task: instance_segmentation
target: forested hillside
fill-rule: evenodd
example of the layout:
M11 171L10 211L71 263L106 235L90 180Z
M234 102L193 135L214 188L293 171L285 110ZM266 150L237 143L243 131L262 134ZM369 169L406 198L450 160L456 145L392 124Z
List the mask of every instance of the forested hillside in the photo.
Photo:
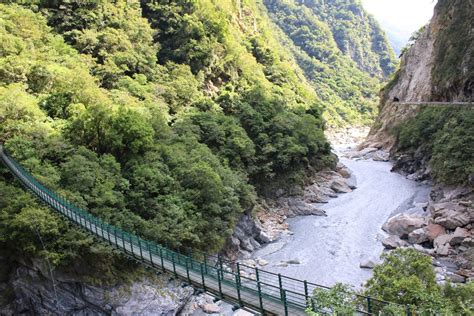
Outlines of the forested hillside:
M380 82L378 78L384 78L393 72L395 65L393 53L380 29L369 15L364 12L360 3L352 1L350 5L345 1L305 1L283 0L265 0L264 3L273 22L283 30L287 38L283 39L292 52L300 66L311 83L325 108L327 121L332 128L349 124L369 124L376 116Z
M393 51L388 42L387 38L375 18L364 10L359 0L295 0L299 4L308 7L320 20L328 24L338 47L342 52L350 57L357 63L360 69L378 78L388 78L396 69L396 59Z
M79 206L115 225L176 249L193 248L209 251L218 251L233 230L236 221L245 210L250 210L258 194L271 194L274 189L300 185L313 172L336 164L323 133L325 119L332 127L349 123L368 123L373 118L379 81L359 69L350 51L338 46L342 35L332 36L337 25L328 26L311 10L295 3L265 1L268 8L253 1L210 0L148 1L129 0L49 1L8 1L0 6L0 141L35 177ZM82 257L99 262L96 271L101 275L113 275L112 267L99 264L116 256L105 247L92 245L92 239L68 225L23 191L4 168L0 166L0 249L11 258L46 256L55 265L67 265ZM360 63L361 68L372 59L385 53L376 51L375 55ZM42 235L45 246L41 245L37 235ZM381 76L377 67L371 75Z
M251 208L257 192L271 191L270 183L300 184L309 169L317 170L333 164L329 146L323 135L323 122L316 95L291 57L277 41L268 22L252 2L239 6L230 1L203 1L145 2L100 0L80 2L36 2L21 6L10 4L0 6L0 139L13 156L46 185L64 195L77 205L118 226L177 249L188 247L210 251L219 251L243 210ZM64 221L36 202L16 184L3 166L1 172L0 248L11 258L46 256L56 265L67 265L81 257L102 262L113 254L104 247L93 247L91 239L75 229L68 228ZM42 249L37 233L43 237L46 247Z

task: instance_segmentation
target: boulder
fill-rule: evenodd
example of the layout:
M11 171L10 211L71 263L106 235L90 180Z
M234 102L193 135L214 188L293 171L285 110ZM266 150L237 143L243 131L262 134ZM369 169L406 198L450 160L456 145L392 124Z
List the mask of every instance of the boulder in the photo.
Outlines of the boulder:
M267 260L260 258L258 260L257 258L257 263L261 266L265 266L269 264L269 262Z
M214 304L213 304L207 303L209 304L204 304L202 307L202 309L205 313L210 314L215 314L220 312L220 309L218 305Z
M448 229L453 230L458 227L463 227L470 223L470 222L474 221L474 212L467 206L462 205L458 203L452 202L444 202L430 205L429 209L434 219L435 223L439 224Z
M263 244L266 244L272 242L272 239L270 238L266 232L262 231L261 231L257 239L257 241Z
M337 172L344 178L350 178L352 173L351 172L346 166L340 163L338 163L336 167Z
M449 244L445 244L445 245L440 246L435 249L435 253L438 255L443 256L447 256L449 254L451 247Z
M442 235L446 234L446 229L442 226L438 224L430 224L426 226L425 231L426 229L426 234L428 238L429 241L432 241L439 236Z
M373 269L376 265L376 263L374 261L370 260L365 260L367 261L362 261L360 264L360 268L369 269Z
M387 249L395 249L401 247L407 246L407 244L406 242L402 240L397 236L396 236L393 235L386 238L382 241L383 246Z
M408 235L408 239L409 243L414 244L420 244L425 242L429 240L428 236L426 232L425 228L419 228L413 231Z
M453 246L460 245L463 241L466 238L470 236L470 234L468 230L460 227L458 227L454 232L450 241L451 246Z
M436 238L435 239L433 243L435 248L451 243L450 242L453 237L453 235L445 234L440 236L439 236Z
M372 159L375 161L389 161L389 153L382 150L379 150L373 154Z
M308 215L323 216L327 216L325 211L321 209L320 209L314 205L306 202L300 198L293 198L293 197L287 199L287 203L289 210L290 215L296 216L297 215Z
M349 187L349 188L353 190L357 188L357 180L356 176L352 175L354 176L352 176L346 180L346 182Z
M450 244L449 244L451 240L453 235L450 235L447 234L439 236L433 241L434 245L435 253L441 256L446 256L448 255L451 248Z
M340 179L334 179L329 187L337 193L347 193L352 192L352 190L349 186L344 179L338 178Z
M387 221L382 227L383 230L392 235L395 235L401 237L405 237L413 231L417 229L422 227L425 223L424 218L416 216L412 216L407 214L398 214Z

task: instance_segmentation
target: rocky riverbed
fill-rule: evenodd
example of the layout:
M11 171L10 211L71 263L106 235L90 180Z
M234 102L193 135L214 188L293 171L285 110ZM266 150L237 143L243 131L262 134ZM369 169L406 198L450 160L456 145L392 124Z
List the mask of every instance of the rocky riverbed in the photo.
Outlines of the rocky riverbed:
M474 247L473 238L473 188L460 188L432 186L429 180L417 174L403 174L395 172L388 153L378 148L366 148L359 151L350 146L339 146L341 161L337 172L322 172L315 177L314 183L307 187L302 196L284 197L263 203L254 228L258 231L259 241L248 248L240 249L239 256L245 264L325 285L332 285L337 282L344 282L358 287L372 275L370 269L379 262L381 252L400 247L410 247L433 257L433 265L438 281L465 282L473 280Z
M390 172L392 165L384 159L377 161L365 157L368 153L363 153L356 157L353 153L343 149L352 159L342 157L341 161L347 168L339 168L349 181L345 183L350 190L335 190L336 199L315 202L315 208L324 212L324 216L300 216L287 220L291 233L282 235L280 239L254 252L252 257L257 263L263 259L267 270L325 285L331 286L337 282L344 282L358 287L371 276L371 271L360 266L371 268L377 261L384 248L381 242L387 235L380 229L390 215L411 202L427 203L430 187L408 179L402 175ZM385 153L373 149L373 153L385 157Z

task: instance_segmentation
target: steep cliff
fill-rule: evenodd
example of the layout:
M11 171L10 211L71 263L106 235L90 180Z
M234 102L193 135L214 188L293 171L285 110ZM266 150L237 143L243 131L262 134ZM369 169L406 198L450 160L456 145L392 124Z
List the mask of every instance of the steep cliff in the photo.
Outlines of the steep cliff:
M472 144L472 124L474 112L467 107L425 108L414 106L404 106L392 101L397 100L404 102L420 102L441 101L446 102L461 101L468 102L473 100L474 70L474 33L472 28L474 17L474 5L472 0L465 1L455 0L439 0L432 21L420 32L417 40L403 55L400 68L391 81L381 92L380 114L370 132L366 145L390 148L394 157L405 153L404 162L416 161L416 165L405 163L410 166L409 173L414 172L421 168L428 168L426 176L433 175L441 181L451 183L469 183L468 177L473 171L471 167L473 159Z

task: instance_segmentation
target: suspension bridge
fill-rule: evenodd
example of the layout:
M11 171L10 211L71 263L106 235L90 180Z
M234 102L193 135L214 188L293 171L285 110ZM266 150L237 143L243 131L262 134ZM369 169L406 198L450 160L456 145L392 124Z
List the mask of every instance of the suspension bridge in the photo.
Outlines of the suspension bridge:
M218 257L203 255L201 261L190 255L185 255L162 246L154 242L146 240L107 223L74 205L63 197L50 190L39 182L0 146L0 160L21 184L41 201L73 223L99 239L106 242L127 256L158 272L166 272L194 287L215 296L219 300L223 300L232 304L237 308L242 308L265 315L305 315L305 311L309 306L316 310L317 305L312 296L314 289L319 288L325 290L329 288L306 281L296 279L238 263L226 261ZM357 306L357 310L360 315L376 315L385 306L391 303L369 297L354 294L354 300ZM411 314L409 305L403 307L406 311L407 316ZM330 314L329 310L317 310L321 314Z

